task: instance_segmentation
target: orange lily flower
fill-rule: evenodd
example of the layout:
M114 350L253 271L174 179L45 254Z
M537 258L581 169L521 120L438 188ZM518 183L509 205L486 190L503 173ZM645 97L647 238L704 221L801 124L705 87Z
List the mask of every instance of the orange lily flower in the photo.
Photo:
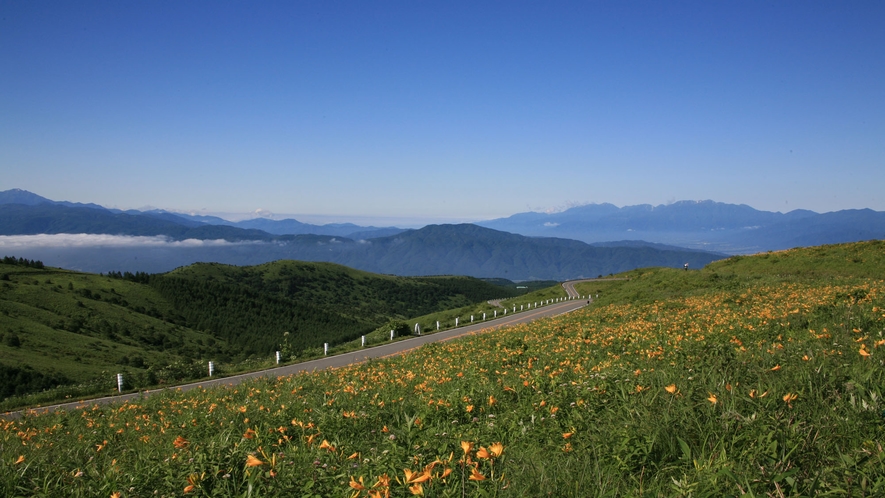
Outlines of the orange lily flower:
M504 446L499 442L497 442L491 445L490 444L489 450L492 454L492 455L496 457L500 457L504 450Z
M469 480L477 481L481 481L486 480L486 477L482 474L474 467L472 470Z
M264 465L265 462L262 461L253 455L251 455L251 454L247 456L246 462L246 466L249 467L254 467Z
M718 403L718 400L716 396L712 393L708 393L709 395L710 396L706 399L711 403L714 404L714 405Z
M359 481L359 482L356 481L353 476L350 476L350 481L349 486L354 489L358 491L361 491L365 489L363 476L360 476Z

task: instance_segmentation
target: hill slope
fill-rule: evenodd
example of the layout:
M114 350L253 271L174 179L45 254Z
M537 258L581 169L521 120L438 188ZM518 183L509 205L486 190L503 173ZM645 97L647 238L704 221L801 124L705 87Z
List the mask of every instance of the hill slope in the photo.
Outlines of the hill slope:
M4 397L43 389L49 385L81 383L98 378L108 381L110 371L126 370L137 386L204 376L204 361L238 362L252 355L268 358L285 343L286 355L300 355L322 347L323 343L338 344L358 337L394 319L402 319L517 294L516 286L504 287L465 277L409 278L375 275L331 264L282 261L254 267L236 267L214 264L195 265L164 274L121 274L97 275L43 267L35 262L7 258L0 265L0 393Z
M571 314L422 347L409 354L334 370L260 380L230 388L173 392L121 404L25 418L0 424L0 461L9 462L0 475L0 493L11 495L35 489L50 495L96 496L127 489L156 490L157 494L280 495L296 489L320 496L588 496L883 496L885 489L884 369L885 243L876 242L803 249L723 260L696 272L659 268L631 271L629 280L583 283L607 286L599 301Z

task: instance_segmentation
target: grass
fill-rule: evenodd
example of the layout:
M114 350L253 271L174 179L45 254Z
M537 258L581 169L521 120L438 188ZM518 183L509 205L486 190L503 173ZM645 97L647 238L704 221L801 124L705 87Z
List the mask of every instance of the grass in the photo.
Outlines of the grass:
M10 496L214 496L544 496L881 496L885 491L885 426L882 397L885 384L885 282L881 278L882 243L831 246L823 256L812 249L777 253L791 271L772 271L763 255L720 262L700 271L648 269L630 274L631 280L606 283L595 305L565 316L423 347L407 355L340 369L258 381L230 388L167 393L141 401L24 418L0 424L0 494Z

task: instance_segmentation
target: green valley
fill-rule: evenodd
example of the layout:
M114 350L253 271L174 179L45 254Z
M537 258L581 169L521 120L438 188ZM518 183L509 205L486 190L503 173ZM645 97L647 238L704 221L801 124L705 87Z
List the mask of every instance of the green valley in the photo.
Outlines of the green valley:
M207 360L214 360L224 369L245 370L268 366L275 350L282 350L285 361L321 353L323 344L343 344L388 323L475 304L494 298L509 297L528 290L467 277L397 277L357 271L336 264L281 261L250 267L200 263L163 274L126 273L90 274L45 267L37 262L7 257L0 266L0 388L5 407L42 403L67 395L74 398L112 391L114 372L124 372L128 388L143 388L205 377ZM44 389L66 386L43 394Z

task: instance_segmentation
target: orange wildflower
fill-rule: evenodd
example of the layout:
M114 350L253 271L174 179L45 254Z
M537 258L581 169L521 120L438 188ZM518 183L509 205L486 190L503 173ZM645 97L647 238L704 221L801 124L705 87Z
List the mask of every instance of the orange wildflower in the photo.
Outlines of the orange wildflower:
M491 445L490 444L489 450L492 454L492 455L496 457L500 457L504 450L504 446L499 442L497 442Z
M666 392L667 392L671 394L676 394L677 390L678 390L675 384L672 384L665 387Z
M782 367L778 364L776 365L769 370L773 371L779 371L781 368Z
M491 458L491 455L485 447L480 447L476 454L477 458L486 459L487 459Z
M706 398L710 403L715 405L716 404L718 403L718 400L716 396L712 393L708 393L710 397Z
M363 476L360 476L358 483L354 478L353 476L350 476L350 481L349 486L354 489L358 491L361 491L365 489L364 480Z
M14 463L15 464L19 464L24 462L25 461L25 457L22 455L20 455L16 460Z
M178 436L173 442L173 445L175 448L182 449L188 446L189 442L184 438L182 436Z
M473 443L468 441L461 441L460 445L464 453L467 454L471 452L473 448Z
M404 469L404 474L406 478L406 484L421 483L425 482L431 479L431 474L425 471L414 472L409 469Z
M419 496L423 496L424 494L423 485L419 483L417 483L409 487L409 491L413 494L411 495Z
M481 481L486 480L486 477L482 474L474 467L472 470L469 480L477 481Z
M253 455L249 454L247 457L245 466L249 467L254 467L264 465L265 462L262 461Z

